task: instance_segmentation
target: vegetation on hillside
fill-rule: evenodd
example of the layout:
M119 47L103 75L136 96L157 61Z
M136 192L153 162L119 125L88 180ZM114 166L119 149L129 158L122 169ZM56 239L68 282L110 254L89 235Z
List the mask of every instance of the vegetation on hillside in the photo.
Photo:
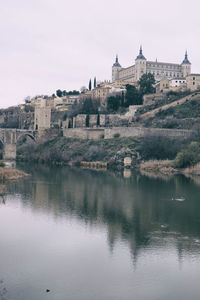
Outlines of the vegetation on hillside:
M88 140L74 139L63 137L59 137L55 139L49 141L38 143L29 140L25 143L18 146L17 153L17 159L19 160L40 162L41 163L64 164L80 164L81 161L101 161L108 162L108 167L113 168L119 168L123 167L123 161L126 156L131 156L133 159L133 164L136 163L137 157L137 148L139 143L139 139L131 138L120 138L116 136L114 139L106 140L103 139L99 140Z

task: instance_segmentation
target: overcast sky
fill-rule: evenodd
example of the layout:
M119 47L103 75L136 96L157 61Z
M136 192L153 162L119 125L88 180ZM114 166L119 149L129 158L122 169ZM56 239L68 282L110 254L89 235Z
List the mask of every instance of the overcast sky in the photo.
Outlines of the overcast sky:
M125 67L133 64L138 53L140 44L142 44L145 57L150 60L158 59L159 61L181 63L186 49L188 50L189 58L192 63L192 72L200 72L200 19L199 15L200 9L199 0L182 1L172 0L165 1L157 0L103 0L99 1L87 0L1 0L0 19L0 107L5 107L22 103L26 96L34 96L40 94L52 94L58 88L69 90L78 89L82 86L88 86L89 79L96 76L98 80L111 79L111 67L118 52L120 64Z

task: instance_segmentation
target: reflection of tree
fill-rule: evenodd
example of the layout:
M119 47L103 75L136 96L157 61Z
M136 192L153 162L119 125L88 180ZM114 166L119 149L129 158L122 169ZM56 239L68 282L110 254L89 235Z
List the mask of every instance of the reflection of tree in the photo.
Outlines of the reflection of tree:
M29 198L32 202L32 208L36 210L42 210L46 213L50 213L60 217L65 217L68 215L75 215L86 222L92 223L105 224L107 227L109 248L113 249L117 240L120 239L127 242L130 248L135 264L141 249L161 243L168 243L169 238L173 238L179 253L193 249L193 242L195 238L200 238L200 223L197 222L200 218L199 188L189 179L182 176L177 176L171 179L167 182L157 178L151 179L145 176L138 175L133 175L131 179L126 180L121 177L117 177L113 174L83 170L85 171L65 168L55 168L51 169L40 166L39 172L34 169L25 171L33 173L33 178L28 178L24 181L14 185L10 190L22 194L24 206L29 205ZM185 202L172 201L172 199L184 197ZM190 237L186 242L182 237Z
M7 298L7 290L5 286L4 287L4 283L3 280L0 280L0 299L2 300L6 300Z

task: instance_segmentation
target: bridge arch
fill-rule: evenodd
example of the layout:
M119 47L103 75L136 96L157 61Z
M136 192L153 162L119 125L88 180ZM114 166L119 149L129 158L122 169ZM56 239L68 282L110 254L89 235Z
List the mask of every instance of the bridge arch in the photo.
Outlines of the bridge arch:
M22 132L24 133L21 133L17 136L16 143L23 137L27 137L27 136L31 138L35 143L36 141L36 137L35 139L34 135L31 135L33 134L26 132Z

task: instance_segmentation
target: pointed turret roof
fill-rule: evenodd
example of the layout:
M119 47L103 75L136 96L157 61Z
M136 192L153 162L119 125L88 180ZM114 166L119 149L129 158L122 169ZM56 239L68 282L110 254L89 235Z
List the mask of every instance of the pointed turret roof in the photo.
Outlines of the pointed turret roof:
M140 48L139 54L136 59L137 61L137 59L141 59L146 60L146 59L143 54L142 47L141 45Z
M191 64L189 60L188 61L188 57L187 50L185 53L185 57L182 63L183 64Z
M121 65L119 63L118 59L118 55L116 55L116 59L114 64L112 65L115 67L121 67Z

